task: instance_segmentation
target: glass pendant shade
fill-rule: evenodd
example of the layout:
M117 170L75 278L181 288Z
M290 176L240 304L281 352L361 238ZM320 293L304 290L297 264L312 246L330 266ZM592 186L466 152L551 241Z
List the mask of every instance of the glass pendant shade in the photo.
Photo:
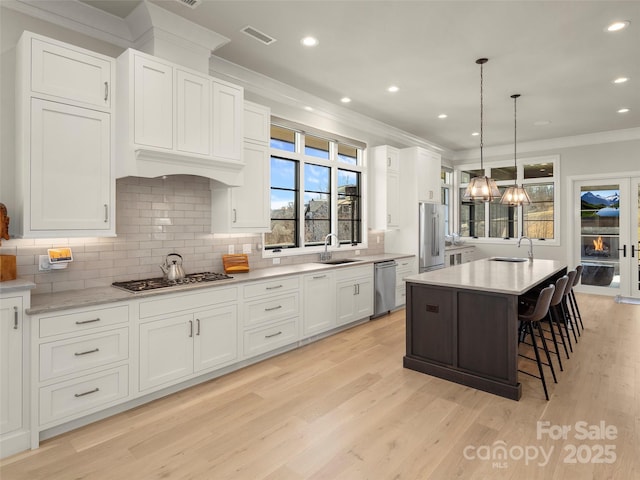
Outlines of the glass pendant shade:
M500 203L511 206L526 205L530 205L531 201L525 189L516 185L507 188L502 197Z
M496 183L494 179L484 176L472 178L467 187L463 195L463 201L478 201L489 202L500 197L501 195Z

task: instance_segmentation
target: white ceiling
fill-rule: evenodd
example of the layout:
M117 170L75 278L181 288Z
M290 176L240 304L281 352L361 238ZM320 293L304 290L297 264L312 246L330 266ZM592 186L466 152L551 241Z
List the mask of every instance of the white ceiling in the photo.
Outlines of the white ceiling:
M229 38L230 42L214 52L217 56L339 105L342 96L349 96L353 101L345 107L456 151L478 147L479 139L470 135L480 127L480 68L474 61L482 56L490 59L484 68L484 146L512 144L513 140L513 94L518 92L518 142L523 142L640 127L640 1L338 1L293 0L289 1L205 0L193 10L172 0L151 0L155 4ZM88 4L124 18L140 0L84 0ZM277 39L269 47L240 32L247 24ZM605 26L618 19L631 21L629 28L616 33L605 32ZM300 39L308 34L317 37L320 44L312 49L301 46ZM612 79L622 76L631 78L626 84L614 85ZM386 90L392 83L401 89L393 95ZM623 106L632 110L624 115L616 112ZM442 113L449 115L445 120L436 118ZM534 125L544 120L550 124Z

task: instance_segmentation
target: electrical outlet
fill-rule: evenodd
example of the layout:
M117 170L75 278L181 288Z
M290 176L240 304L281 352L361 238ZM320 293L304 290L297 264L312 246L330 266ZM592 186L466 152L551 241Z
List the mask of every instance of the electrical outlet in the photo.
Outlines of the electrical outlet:
M355 250L355 255L360 255L360 250Z
M39 255L39 271L50 271L51 269L51 265L49 261L49 256L47 255Z
M243 244L242 253L245 254L251 254L251 244Z
M376 236L377 244L381 243L380 242L380 236L378 235Z
M273 265L276 265L280 264L280 260L282 259L279 258L275 258L271 259L273 260Z
M228 245L228 254L233 254L235 253L235 249L233 244L229 244L231 245Z

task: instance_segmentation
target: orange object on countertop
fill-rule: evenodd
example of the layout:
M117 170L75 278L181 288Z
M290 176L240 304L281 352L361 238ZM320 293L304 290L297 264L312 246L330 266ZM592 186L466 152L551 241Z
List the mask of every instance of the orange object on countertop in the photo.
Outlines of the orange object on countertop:
M0 255L0 282L4 281L15 280L17 276L16 263L16 255Z
M248 255L246 254L228 254L222 256L224 272L228 274L231 273L240 273L249 272Z

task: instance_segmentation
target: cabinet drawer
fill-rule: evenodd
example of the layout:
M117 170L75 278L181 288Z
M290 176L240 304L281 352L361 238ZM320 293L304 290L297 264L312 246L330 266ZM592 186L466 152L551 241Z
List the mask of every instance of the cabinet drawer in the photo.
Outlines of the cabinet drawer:
M298 293L294 293L286 296L280 296L272 298L246 303L244 307L244 326L248 327L271 321L282 319L299 314L299 297Z
M350 279L359 278L365 278L369 276L373 279L374 268L373 264L369 264L365 265L357 266L353 267L339 268L336 271L336 280L339 281Z
M39 375L41 381L65 375L84 371L92 368L127 359L128 355L128 327L107 332L79 337L61 341L40 344L39 359L40 364Z
M157 297L144 301L140 302L140 318L145 318L173 312L181 312L187 310L204 307L221 303L233 301L237 300L237 287L224 288L214 287L200 291L196 293Z
M297 276L292 277L286 277L273 280L274 281L263 282L245 285L244 290L244 298L250 298L262 295L269 294L269 295L280 294L281 292L293 290L299 288L299 280Z
M80 332L94 328L112 325L129 321L129 307L125 305L115 307L87 310L59 315L39 318L39 337L43 338L55 335L73 332Z
M118 368L101 372L91 375L41 388L39 392L39 424L44 425L50 422L68 417L77 417L128 396L128 368L126 365Z
M291 343L297 340L298 322L297 317L289 320L267 327L245 332L244 335L244 351L245 357L249 357L264 353L277 348Z
M399 307L406 304L406 287L403 283L401 286L397 286L396 288L395 299L395 303L396 307Z

